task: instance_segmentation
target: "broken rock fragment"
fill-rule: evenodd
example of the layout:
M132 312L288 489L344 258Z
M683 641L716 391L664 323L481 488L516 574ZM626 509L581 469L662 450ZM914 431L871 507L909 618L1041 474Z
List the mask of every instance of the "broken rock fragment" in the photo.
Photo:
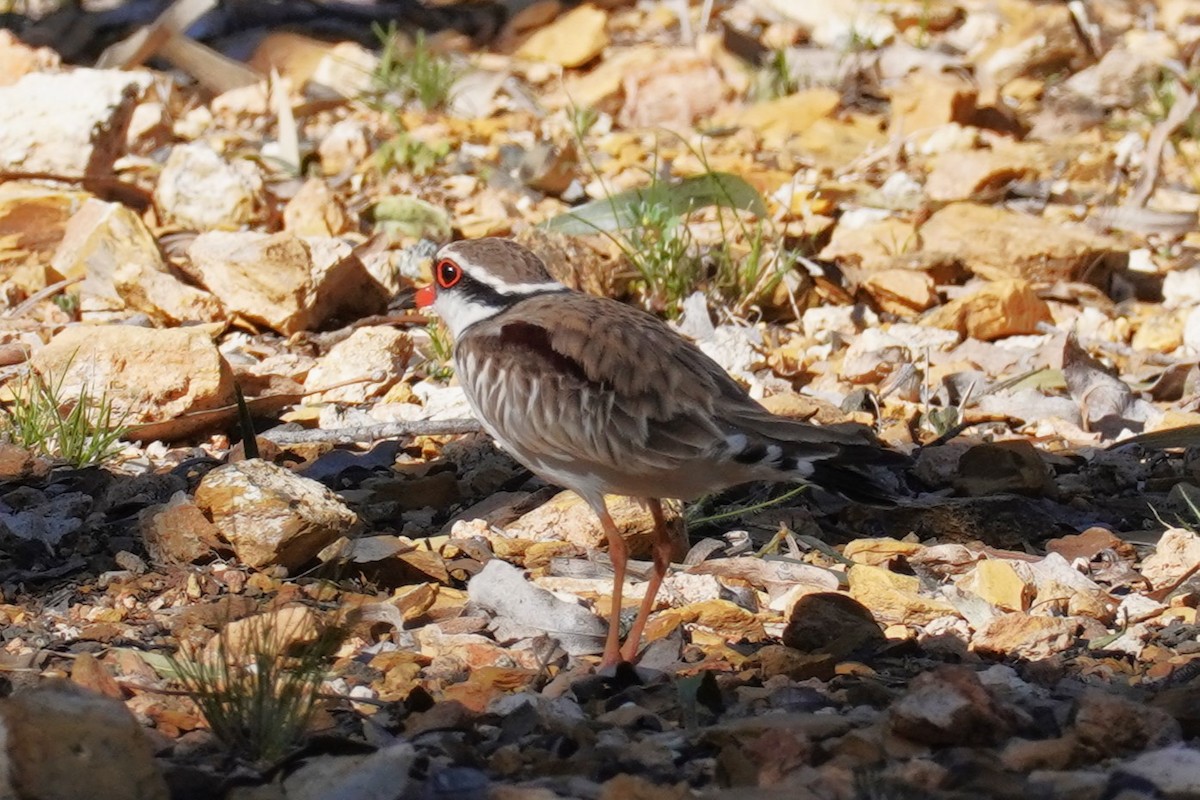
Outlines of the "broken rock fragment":
M276 565L294 570L315 557L325 547L351 531L359 519L333 492L321 484L260 459L249 459L214 469L203 478L195 494L195 504L208 515L242 562L256 569Z
M387 292L370 274L348 245L336 239L303 238L287 233L275 234L213 231L199 235L187 251L190 261L184 268L186 272L220 299L227 309L257 324L263 325L286 335L315 328L337 316L360 317L381 312L386 306Z

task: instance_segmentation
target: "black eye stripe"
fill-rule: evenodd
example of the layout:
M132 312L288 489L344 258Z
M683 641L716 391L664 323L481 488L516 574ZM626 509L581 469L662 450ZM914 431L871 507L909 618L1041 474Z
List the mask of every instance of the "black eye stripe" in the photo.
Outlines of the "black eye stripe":
M504 293L460 270L462 276L454 285L455 291L467 301L500 309L507 308L529 298L531 294L517 293ZM566 292L570 291L565 287L538 293Z

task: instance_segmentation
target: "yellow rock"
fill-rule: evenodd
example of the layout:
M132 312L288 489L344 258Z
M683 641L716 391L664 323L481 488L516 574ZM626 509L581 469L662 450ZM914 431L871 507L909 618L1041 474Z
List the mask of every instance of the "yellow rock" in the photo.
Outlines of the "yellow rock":
M725 638L737 640L760 641L765 637L763 626L757 615L727 600L713 599L690 604L676 610L683 622L698 624L711 629Z
M919 595L919 578L896 574L882 568L863 564L854 564L848 571L849 590L852 597L870 609L876 620L885 624L925 624L938 617L958 614L949 603Z
M1020 575L1020 568L1025 566L1001 559L988 559L978 563L973 570L957 582L959 588L976 595L987 602L1002 609L1010 611L1020 611L1027 610L1036 592L1030 575L1028 580ZM1027 566L1023 571L1028 573Z
M608 13L590 4L584 4L563 15L552 23L540 29L530 36L517 52L517 57L539 61L546 61L568 68L582 66L600 54L609 42L607 31Z
M747 108L726 114L718 115L714 121L718 124L728 124L752 128L762 135L766 145L779 145L792 136L802 134L818 120L828 117L840 104L840 94L832 89L816 88L803 91L773 100L754 104Z
M885 219L858 227L837 225L829 242L818 255L820 259L834 261L872 271L888 269L894 266L899 258L915 250L919 245L919 238L912 222L890 217Z
M925 71L918 71L910 74L891 94L891 117L889 125L889 132L903 136L932 129L951 122L968 124L976 106L978 92L967 80L948 73L932 73Z
M911 555L921 550L922 546L916 543L905 542L890 538L869 538L854 540L847 544L843 551L843 556L857 563L878 566L889 563L899 557Z
M1136 350L1170 353L1183 344L1183 330L1187 312L1173 311L1156 314L1142 321L1132 338L1131 346Z
M885 269L872 274L863 282L862 287L871 296L882 311L903 316L926 310L936 304L938 298L935 283L931 276L924 272L908 269Z
M1009 336L1038 333L1038 324L1053 322L1048 305L1036 293L1028 282L1023 280L1003 280L991 283L972 294L949 303L935 310L922 320L922 324L953 330L980 340L989 341Z

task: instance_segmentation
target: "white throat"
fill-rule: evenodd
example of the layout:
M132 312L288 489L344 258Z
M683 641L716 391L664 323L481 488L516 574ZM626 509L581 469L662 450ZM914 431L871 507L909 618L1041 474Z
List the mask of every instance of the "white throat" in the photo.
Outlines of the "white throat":
M439 293L432 307L445 323L456 342L463 332L472 325L493 316L503 310L492 305L472 301L461 293L444 291Z

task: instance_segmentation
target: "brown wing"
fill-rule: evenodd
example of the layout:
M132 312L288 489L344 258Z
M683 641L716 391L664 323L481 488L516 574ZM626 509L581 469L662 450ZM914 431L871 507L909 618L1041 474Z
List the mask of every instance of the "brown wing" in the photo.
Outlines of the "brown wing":
M457 359L463 383L484 420L509 448L533 458L587 462L591 468L647 476L687 466L688 462L735 458L728 442L737 434L789 443L791 454L801 459L821 459L836 455L841 444L867 444L857 436L776 417L757 404L716 363L653 316L616 301L573 293L529 298L503 314L470 328L459 344Z

